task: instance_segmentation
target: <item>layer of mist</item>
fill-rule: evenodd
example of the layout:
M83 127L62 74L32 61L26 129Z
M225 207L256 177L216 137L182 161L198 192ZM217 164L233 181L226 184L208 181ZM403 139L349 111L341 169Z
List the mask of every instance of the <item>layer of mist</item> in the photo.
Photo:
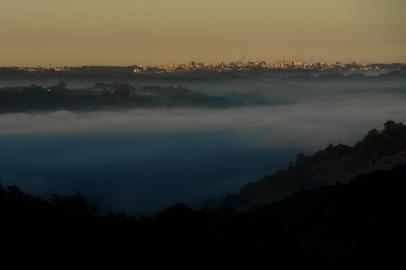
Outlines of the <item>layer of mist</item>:
M46 113L21 113L0 115L0 180L3 185L17 184L27 191L36 194L47 196L53 193L66 194L81 192L99 204L104 211L114 210L129 213L151 213L178 202L193 203L235 192L238 188L247 183L287 165L295 156L297 152L311 153L331 143L344 143L351 144L360 139L369 129L381 127L386 120L406 121L406 89L404 81L399 80L306 82L266 79L255 81L208 82L178 82L188 88L210 94L235 98L245 102L245 107L212 109L183 108L163 109L141 109L125 111L99 111L84 113L61 111ZM82 87L87 83L67 82L70 87Z

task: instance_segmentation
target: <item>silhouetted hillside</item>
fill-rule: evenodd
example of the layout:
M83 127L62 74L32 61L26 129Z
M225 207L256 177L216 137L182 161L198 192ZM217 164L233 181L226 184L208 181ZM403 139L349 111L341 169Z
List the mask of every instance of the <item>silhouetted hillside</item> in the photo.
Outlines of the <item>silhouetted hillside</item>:
M227 196L226 201L228 205L242 209L248 209L255 205L267 204L284 199L294 193L303 190L312 190L322 186L334 184L338 182L345 183L356 176L372 172L376 170L387 170L392 168L397 165L406 163L406 127L401 123L396 123L392 121L387 121L383 130L379 131L375 129L369 132L362 141L358 142L354 147L343 145L330 145L325 149L316 153L310 157L300 154L298 155L295 163L291 164L288 168L249 184L241 189L240 193Z
M0 192L0 222L3 233L3 240L8 240L9 247L18 246L18 252L25 250L35 253L39 242L45 246L46 254L69 255L70 260L79 255L90 259L95 254L94 259L99 261L102 257L139 262L181 264L190 260L199 264L225 263L251 266L259 265L278 266L322 266L328 269L345 265L363 267L380 263L389 266L402 258L403 249L398 249L405 243L406 207L406 166L402 165L388 171L380 171L357 177L348 184L339 184L326 187L313 191L294 194L287 199L268 206L255 207L243 213L226 207L218 210L208 209L194 211L184 205L176 205L159 213L154 217L133 217L117 214L99 215L92 204L88 203L82 196L63 197L55 196L48 202L23 193L16 187L2 188Z
M23 87L7 87L0 89L0 113L26 112L49 111L63 110L72 111L115 110L138 108L177 107L227 107L237 105L235 101L229 100L223 97L211 96L182 87L171 87L151 86L135 87L131 85L114 82L115 83L96 83L93 87L78 89L67 89L65 83L61 82L55 86L45 87L34 85Z

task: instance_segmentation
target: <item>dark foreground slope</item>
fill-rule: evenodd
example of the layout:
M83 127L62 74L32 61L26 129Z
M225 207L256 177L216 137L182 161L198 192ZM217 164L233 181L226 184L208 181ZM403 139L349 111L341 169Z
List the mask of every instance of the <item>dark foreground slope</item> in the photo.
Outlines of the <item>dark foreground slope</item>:
M227 196L226 203L230 206L245 210L253 206L258 205L269 204L286 198L294 193L303 190L313 190L323 186L339 183L347 183L356 176L365 174L379 170L388 170L399 164L406 164L406 126L401 123L396 123L392 121L386 122L383 130L379 131L375 129L370 131L364 138L353 146L341 145L331 145L309 157L302 154L298 154L296 162L292 163L287 169L281 170L273 175L266 176L243 187L238 194Z
M322 266L327 269L348 265L353 267L381 263L386 266L395 263L403 257L406 240L406 166L398 166L388 171L379 171L354 178L349 184L337 184L312 191L299 193L291 196L287 199L271 205L253 208L245 212L228 209L194 211L183 205L177 205L161 212L154 217L131 217L111 214L104 216L97 214L96 208L79 195L71 197L54 197L48 202L23 193L17 188L2 188L0 194L0 222L2 229L2 244L7 247L8 253L14 252L21 255L24 251L50 256L64 257L68 262L79 256L99 262L118 257L117 263L126 260L138 265L143 261L150 263L179 264L193 259L191 267L210 262L213 267L220 261L229 265L236 264L250 266L262 264L272 269L273 266Z

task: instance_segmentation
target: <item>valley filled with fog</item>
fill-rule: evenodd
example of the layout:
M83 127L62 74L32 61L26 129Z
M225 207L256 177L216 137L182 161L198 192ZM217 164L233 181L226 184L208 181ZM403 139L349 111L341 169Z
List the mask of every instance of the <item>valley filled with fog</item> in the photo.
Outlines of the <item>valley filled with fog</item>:
M46 197L53 193L68 194L80 192L98 204L103 211L118 211L133 214L154 212L178 202L200 205L206 200L217 198L236 191L243 185L286 166L299 152L312 153L331 144L343 143L351 144L359 140L368 130L381 127L386 120L406 121L406 80L401 78L372 79L312 80L284 80L276 78L263 78L254 80L143 82L129 81L124 82L136 86L143 85L182 86L207 95L222 97L240 102L238 106L219 108L176 107L166 108L137 108L126 110L108 110L77 112L63 110L48 112L6 113L0 115L0 184L5 185L17 185L27 192ZM0 81L0 87L36 84L46 86L58 83L53 81ZM72 89L90 86L99 81L66 80L67 86Z

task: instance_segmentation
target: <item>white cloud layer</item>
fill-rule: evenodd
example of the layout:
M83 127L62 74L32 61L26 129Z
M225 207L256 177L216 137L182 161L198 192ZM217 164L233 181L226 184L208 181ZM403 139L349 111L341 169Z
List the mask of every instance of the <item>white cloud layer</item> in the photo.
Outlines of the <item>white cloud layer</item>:
M227 133L240 133L246 138L254 138L258 143L270 146L302 146L321 147L329 143L350 143L361 136L368 130L372 128L380 128L386 120L404 121L406 117L406 97L401 95L387 95L376 97L356 97L327 103L312 101L286 105L247 107L217 110L203 109L144 109L114 112L103 112L75 113L63 111L35 114L8 114L0 116L0 136L43 135L116 134L195 133L210 133L214 132Z

